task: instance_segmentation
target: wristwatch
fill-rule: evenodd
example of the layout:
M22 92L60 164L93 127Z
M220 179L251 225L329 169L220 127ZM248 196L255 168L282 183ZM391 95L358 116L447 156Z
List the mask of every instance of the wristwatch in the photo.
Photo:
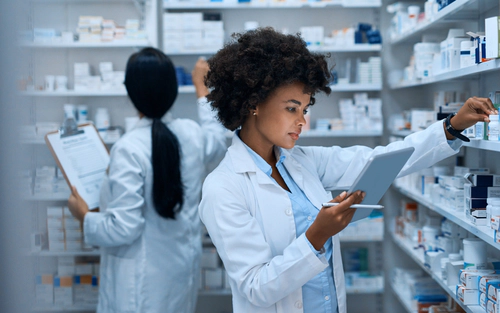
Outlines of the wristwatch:
M457 130L452 127L450 120L458 113L452 113L446 117L445 122L444 120L446 130L452 135L457 138L461 140L466 142L470 142L470 139L467 137L461 134L461 132L464 130Z

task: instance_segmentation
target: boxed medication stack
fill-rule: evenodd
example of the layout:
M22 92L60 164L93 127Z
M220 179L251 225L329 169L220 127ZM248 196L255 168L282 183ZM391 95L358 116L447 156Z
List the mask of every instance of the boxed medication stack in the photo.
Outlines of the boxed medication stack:
M217 50L223 47L224 37L223 22L221 21L220 14L214 13L206 13L196 12L194 13L166 13L163 15L164 39L164 50L167 54L175 52L203 50Z
M490 286L498 286L499 284L500 274L494 270L470 270L466 269L460 271L460 282L456 287L456 294L457 300L466 305L482 305L486 306L487 300L494 296L496 297L495 288L492 288L491 295L492 296L488 297L488 290Z
M79 36L79 42L101 42L101 34L102 28L101 28L103 17L101 16L80 16L79 19L77 29L77 33Z
M52 305L54 302L54 279L53 275L49 274L49 275L36 275L35 294L35 302L40 305Z
M69 306L73 305L73 276L55 276L54 279L54 304L62 306Z

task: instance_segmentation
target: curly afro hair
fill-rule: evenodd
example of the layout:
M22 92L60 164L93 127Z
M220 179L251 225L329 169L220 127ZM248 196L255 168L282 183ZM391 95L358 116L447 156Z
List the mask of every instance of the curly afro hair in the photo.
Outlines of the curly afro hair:
M260 29L232 35L235 41L228 44L208 60L210 70L207 75L206 82L211 91L207 98L214 109L218 111L218 118L225 127L233 131L242 125L250 113L258 104L263 103L270 94L278 87L297 82L302 82L305 86L304 92L311 95L311 106L315 101L314 96L316 92L322 91L329 95L331 91L329 87L331 75L327 63L325 55L312 53L308 50L305 42L301 39L299 34L293 35L285 35L270 28L260 28Z

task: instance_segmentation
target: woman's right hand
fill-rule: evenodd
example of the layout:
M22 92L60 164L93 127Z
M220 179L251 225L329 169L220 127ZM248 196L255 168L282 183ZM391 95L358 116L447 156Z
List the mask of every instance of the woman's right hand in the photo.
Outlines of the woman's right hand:
M209 66L207 61L203 58L199 58L193 70L192 71L192 78L193 84L195 87L196 93L198 98L204 97L208 95L209 91L205 84L205 79L209 70Z
M331 202L339 203L339 205L331 207L325 207L321 209L313 223L306 232L306 237L316 250L320 250L328 239L341 231L349 224L357 210L349 207L352 205L362 203L366 192L358 191L354 192L348 197L345 191L332 200Z

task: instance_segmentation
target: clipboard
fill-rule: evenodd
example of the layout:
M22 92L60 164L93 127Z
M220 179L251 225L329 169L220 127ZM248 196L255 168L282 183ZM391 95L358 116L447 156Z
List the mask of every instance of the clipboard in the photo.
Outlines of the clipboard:
M360 190L366 192L366 195L361 204L372 205L377 205L395 179L401 170L415 150L413 147L409 147L398 150L380 154L371 157L365 165L363 169L349 189L348 194ZM363 209L357 208L353 217L352 222L367 217L371 214L372 209Z
M66 126L57 131L51 132L45 135L45 141L64 177L69 186L75 186L80 194L91 210L99 207L100 191L102 183L107 171L110 159L109 151L99 134L95 126L92 123L77 125L73 121L73 125Z

